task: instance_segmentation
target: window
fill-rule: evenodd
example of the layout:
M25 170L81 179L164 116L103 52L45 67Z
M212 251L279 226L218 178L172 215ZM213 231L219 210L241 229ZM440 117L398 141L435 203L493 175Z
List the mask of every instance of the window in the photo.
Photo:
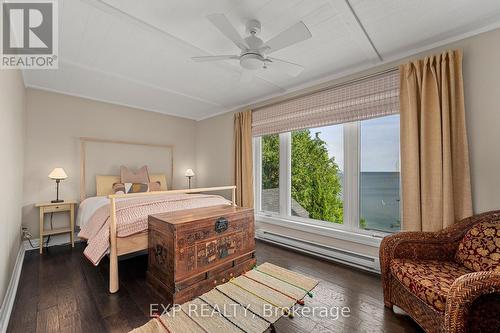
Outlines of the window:
M399 114L328 126L298 130L272 135L266 135L255 138L255 156L256 170L256 209L274 216L349 230L360 233L393 232L400 230L400 182L399 159Z

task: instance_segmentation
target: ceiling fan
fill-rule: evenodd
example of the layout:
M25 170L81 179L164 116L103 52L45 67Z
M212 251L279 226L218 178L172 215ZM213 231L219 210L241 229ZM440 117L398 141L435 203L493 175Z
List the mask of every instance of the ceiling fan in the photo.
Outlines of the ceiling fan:
M242 74L242 81L246 81L251 78L251 71L270 68L282 72L291 76L296 76L300 74L304 68L298 64L267 56L269 54L313 37L304 23L300 21L264 43L262 39L256 36L261 32L261 23L257 20L249 20L246 24L246 30L249 36L243 39L235 28L229 21L224 14L217 13L206 16L217 28L241 50L240 55L228 55L208 56L192 57L193 60L199 62L229 60L238 60L242 68L246 70Z

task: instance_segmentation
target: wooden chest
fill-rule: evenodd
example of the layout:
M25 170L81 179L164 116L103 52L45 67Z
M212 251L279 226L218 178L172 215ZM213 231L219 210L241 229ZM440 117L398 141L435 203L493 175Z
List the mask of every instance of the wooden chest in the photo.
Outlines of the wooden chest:
M251 269L256 263L255 257L254 218L253 209L230 206L214 206L205 208L193 209L153 215L149 216L148 249L148 265L147 280L152 285L173 304L181 304L212 289L217 285L227 282L231 278L237 276Z

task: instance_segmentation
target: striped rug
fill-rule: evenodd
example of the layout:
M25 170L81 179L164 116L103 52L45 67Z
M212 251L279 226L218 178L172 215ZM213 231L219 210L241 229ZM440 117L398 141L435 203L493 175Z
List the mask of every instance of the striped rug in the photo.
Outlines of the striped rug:
M146 324L129 333L237 333L263 333L282 316L293 317L293 311L288 310L297 304L304 305L308 297L312 297L311 290L318 284L317 280L269 263L265 263L242 275L217 287L195 299L171 310L167 313L153 319Z

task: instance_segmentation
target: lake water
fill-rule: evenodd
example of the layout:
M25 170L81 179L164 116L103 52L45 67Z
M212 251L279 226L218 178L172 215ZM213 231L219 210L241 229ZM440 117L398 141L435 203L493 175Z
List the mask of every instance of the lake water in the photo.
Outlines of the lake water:
M400 230L400 172L362 172L360 183L360 219L362 218L366 221L365 225L365 229L393 232Z

